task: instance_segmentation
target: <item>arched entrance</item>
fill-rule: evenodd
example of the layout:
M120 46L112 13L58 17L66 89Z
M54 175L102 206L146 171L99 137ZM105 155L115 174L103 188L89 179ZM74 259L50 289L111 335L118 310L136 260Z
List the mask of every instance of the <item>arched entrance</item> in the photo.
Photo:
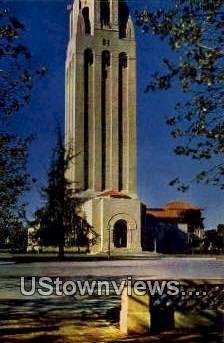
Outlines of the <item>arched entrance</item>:
M127 246L127 222L124 220L119 220L114 224L113 235L113 243L115 248L126 248Z
M136 245L136 242L138 242L139 236L139 232L137 229L137 225L135 221L129 214L123 213L117 213L109 220L108 225L109 236L108 243L108 251L112 251L114 249L121 249L119 248L128 249L135 249Z

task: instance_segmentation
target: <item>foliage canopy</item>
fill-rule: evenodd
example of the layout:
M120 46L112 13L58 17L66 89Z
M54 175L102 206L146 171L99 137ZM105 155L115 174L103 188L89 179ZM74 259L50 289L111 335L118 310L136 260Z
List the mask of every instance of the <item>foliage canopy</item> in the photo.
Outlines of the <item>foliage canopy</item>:
M207 161L206 167L197 174L192 181L200 182L216 186L224 190L224 165L223 161L224 145L224 90L223 86L224 82L224 4L223 0L179 0L169 3L169 7L151 11L136 12L137 25L141 26L144 33L148 33L156 35L167 42L174 53L170 58L164 57L163 62L165 66L165 72L157 72L152 75L152 79L148 85L146 91L168 90L172 87L180 87L185 95L182 102L176 104L173 114L168 115L166 121L171 128L171 135L180 142L175 149L175 155L188 156L195 160L202 162ZM189 188L189 184L183 184L178 177L169 183L177 186L179 190L184 191Z

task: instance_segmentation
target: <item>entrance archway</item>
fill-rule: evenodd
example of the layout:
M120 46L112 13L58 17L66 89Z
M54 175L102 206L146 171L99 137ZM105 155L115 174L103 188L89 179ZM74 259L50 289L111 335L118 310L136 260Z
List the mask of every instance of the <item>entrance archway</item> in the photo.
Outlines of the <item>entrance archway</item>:
M137 224L135 220L128 214L124 213L118 213L113 216L112 216L108 222L108 231L109 236L108 243L108 251L112 251L114 249L124 248L129 249L135 249L136 245L136 241L137 243L139 238L137 227Z
M115 248L126 248L127 246L127 222L124 220L119 220L114 224L113 235L113 243Z

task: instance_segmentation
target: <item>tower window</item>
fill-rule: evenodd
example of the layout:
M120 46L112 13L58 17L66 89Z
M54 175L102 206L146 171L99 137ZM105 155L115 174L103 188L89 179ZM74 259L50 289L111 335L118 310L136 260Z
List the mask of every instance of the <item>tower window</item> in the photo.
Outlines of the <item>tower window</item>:
M109 88L108 79L108 73L110 65L110 52L108 51L103 51L102 56L102 75L101 94L102 96L101 101L102 101L101 105L101 109L102 133L102 188L104 191L106 184L106 126L107 106L106 106L108 99L107 100L108 93L108 86Z
M110 66L110 52L108 51L103 51L102 58L102 62L104 63L102 63L104 68L105 70L105 68Z
M126 53L121 53L119 56L119 86L118 107L118 112L119 126L118 130L119 144L119 160L118 158L119 164L119 190L122 190L124 186L123 181L123 165L124 143L123 130L124 114L125 116L124 109L124 103L127 95L126 90L124 92L125 74L128 62L127 61L127 57Z
M100 15L101 25L104 26L109 26L110 22L110 1L108 0L101 0L100 3Z
M84 54L84 171L84 175L85 189L88 189L89 183L88 184L89 174L89 110L90 102L89 104L90 88L89 84L90 82L90 69L93 64L93 54L91 50L87 49Z
M119 32L120 38L125 38L126 36L126 31L129 14L129 11L127 6L125 2L126 1L119 1Z
M103 39L103 45L106 46L110 46L110 40Z
M126 53L121 53L119 56L119 65L121 69L126 68L127 68L127 57Z
M91 27L89 17L89 9L88 7L84 7L82 11L83 16L85 24L85 32L86 34L90 34L91 32Z

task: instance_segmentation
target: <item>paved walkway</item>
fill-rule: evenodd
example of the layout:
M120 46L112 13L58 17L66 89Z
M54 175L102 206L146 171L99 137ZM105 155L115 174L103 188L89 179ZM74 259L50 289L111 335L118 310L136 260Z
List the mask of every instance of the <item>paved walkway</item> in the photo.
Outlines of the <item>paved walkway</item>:
M128 277L126 276L143 277L149 279L170 279L174 280L179 279L224 279L224 260L218 260L214 258L203 259L180 258L176 257L174 258L136 260L97 261L53 262L15 263L10 263L12 264L2 262L0 270L0 280L10 277L19 278L22 276L47 276L72 277L76 278L85 276L100 277Z

